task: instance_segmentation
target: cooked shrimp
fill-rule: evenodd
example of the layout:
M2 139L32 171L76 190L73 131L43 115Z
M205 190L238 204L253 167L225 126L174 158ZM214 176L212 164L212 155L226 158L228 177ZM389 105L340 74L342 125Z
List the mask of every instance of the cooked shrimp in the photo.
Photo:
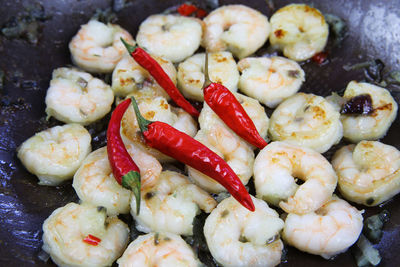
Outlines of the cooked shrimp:
M270 41L271 45L276 46L282 50L284 55L289 58L298 61L307 60L317 53L323 50L328 40L329 28L321 12L317 9L304 4L291 4L280 9L274 13L270 20L271 28Z
M79 205L74 203L69 203L63 207L56 209L45 221L43 225L43 250L50 254L53 261L59 266L110 266L123 252L128 243L129 237L129 230L128 226L116 217L107 217L104 208L83 204ZM85 242L84 240L89 234L102 240L96 246Z
M145 20L141 24L136 38L139 45L147 50L152 54L170 59L173 63L179 62L190 56L199 48L202 36L202 23L200 19L174 15L152 15Z
M353 81L348 84L343 97L345 101L347 101L356 96L364 94L369 94L372 99L373 112L369 115L341 115L341 119L343 126L343 136L353 142L358 142L362 140L376 140L384 136L395 119L397 115L398 105L391 95L388 90L368 83L360 83Z
M59 68L53 71L52 78L45 100L46 104L46 112L48 116L52 116L57 119L66 123L72 122L87 125L105 116L111 109L114 98L113 93L109 85L87 73L74 68Z
M166 267L194 267L203 266L197 258L192 249L180 236L170 233L150 233L145 235L141 235L130 244L122 256L117 262L120 267L130 267L134 266L147 267L161 266Z
M254 159L253 147L248 143L233 132L212 110L205 102L199 117L200 131L196 134L195 139L204 144L224 159L237 175L244 184L248 182L253 173L252 171ZM238 99L254 123L261 136L266 137L268 126L268 118L263 108L258 101L236 93ZM224 187L208 176L188 166L189 175L190 179L206 190L213 193L217 193L225 191Z
M269 58L263 57L258 58L245 58L239 61L238 66L240 72L242 73L240 77L239 86L240 90L247 95L256 99L270 108L274 108L285 99L296 93L300 88L305 79L305 73L297 62L281 57L273 57Z
M140 215L136 215L136 199L132 197L131 204L131 213L136 222L136 227L139 231L146 232L156 231L157 232L167 232L176 234L189 235L193 235L193 219L199 213L201 209L208 213L217 205L216 201L206 192L190 182L184 175L171 171L163 171L158 178L157 184L151 187L142 188L141 193Z
M205 53L198 53L182 62L178 67L178 86L185 97L199 101L203 101L204 100L202 88L205 80L204 72L205 58ZM232 92L236 93L239 79L239 74L235 60L230 52L215 52L209 54L209 60L208 64L210 80L214 82L222 84Z
M343 252L356 242L361 232L363 225L363 221L362 212L353 207L345 201L333 195L331 200L315 212L308 213L303 215L293 214L288 214L285 223L283 234L283 238L291 245L303 251L313 254L320 255L326 259L328 259L337 254Z
M86 24L81 26L81 28L77 34L73 38L69 44L69 48L71 53L71 57L74 64L83 69L90 72L101 73L108 73L112 72L118 62L122 58L124 54L127 54L126 49L120 39L123 38L133 46L135 43L132 37L128 32L117 25L111 24L107 24L107 25L95 20L91 20Z
M113 175L111 167L109 163L106 146L91 153L84 161L74 176L73 186L78 196L83 202L87 202L95 206L102 206L106 208L108 215L117 215L120 213L128 213L130 209L130 200L132 195L131 191L124 188L118 184ZM143 188L154 185L160 174L162 169L161 164L153 157L142 151L132 144L127 144L126 147L131 156L140 169L141 179L141 185Z
M205 27L204 38L203 36L202 44L208 51L213 52L228 50L235 56L239 58L243 58L253 53L267 41L270 31L270 26L267 17L258 11L243 5L227 5L214 10L204 19Z
M255 211L251 212L239 204L232 196L223 200L211 213L205 221L204 229L204 233L209 250L216 261L224 266L240 267L241 266L277 266L280 262L283 248L283 244L279 237L279 234L284 225L277 212L269 207L265 202L256 198L252 197L255 207Z
M322 97L312 94L298 93L287 99L276 108L271 117L269 131L273 140L283 141L297 145L311 148L321 153L326 152L332 145L336 144L342 139L343 129L340 119L340 114L329 102Z
M63 126L56 126L35 134L35 135L24 142L18 149L18 157L26 168L30 172L39 178L39 184L44 185L57 185L66 180L71 179L74 174L91 150L91 137L88 131L82 126L78 124L68 124Z
M162 87L158 85L158 84L150 74L135 61L132 57L127 55L122 58L118 63L115 68L112 75L112 89L115 95L120 96L125 96L133 92L143 90L146 88L148 88L154 91L156 95L162 96L169 100L169 96ZM175 85L177 82L177 75L176 70L172 62L166 59L156 56L152 56L161 66L165 72L166 72Z
M337 181L337 177L330 163L320 154L310 149L299 147L282 142L273 142L260 151L256 158L254 165L254 180L257 196L265 200L274 205L279 205L285 212L302 214L314 211L319 208L329 200L336 187ZM296 182L296 178L303 180L303 184L299 186Z
M400 151L392 146L375 141L362 141L356 145L349 145L342 148L336 152L332 160L332 164L338 175L338 184L341 194L347 199L351 201L369 206L375 206L389 199L400 192Z
M180 108L176 108L169 105L167 100L163 97L159 96L155 96L148 90L134 93L141 113L146 119L153 121L162 121L193 137L197 131L197 122L186 112ZM142 149L146 151L159 160L159 161L164 162L172 161L173 159L163 154L157 150L153 149L146 145L139 128L133 107L129 107L125 113L121 123L122 127L121 130L125 138L139 146Z

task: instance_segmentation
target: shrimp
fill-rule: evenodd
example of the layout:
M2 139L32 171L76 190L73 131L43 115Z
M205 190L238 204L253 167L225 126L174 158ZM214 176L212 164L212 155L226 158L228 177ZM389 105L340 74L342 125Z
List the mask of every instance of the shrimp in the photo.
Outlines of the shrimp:
M344 197L351 201L369 206L375 206L380 204L389 199L400 192L400 151L392 146L375 141L362 141L356 145L350 145L343 147L335 153L332 162L334 168L338 175L338 184L339 190Z
M287 99L278 106L274 111L271 117L269 130L272 140L277 141L284 141L289 143L314 149L318 152L323 153L327 151L332 145L336 144L342 139L343 129L340 119L340 113L326 100L323 97L312 94L299 93Z
M114 178L108 158L106 147L102 147L89 155L84 161L76 173L73 180L73 186L79 198L84 202L88 202L95 206L102 206L106 208L108 215L117 215L121 213L128 213L130 209L130 201L132 196L132 192L122 187ZM162 170L161 164L154 158L141 150L133 144L126 144L126 148L133 159L140 169L141 181L141 187L153 186L156 182Z
M194 267L203 266L197 258L192 249L180 236L170 233L150 233L145 235L141 235L130 244L122 256L117 262L120 267L130 267L134 266L147 267L159 266L168 267Z
M359 83L355 81L351 81L346 88L343 98L347 101L356 96L364 94L369 94L372 99L372 104L373 112L368 115L357 116L342 114L341 119L343 126L343 136L353 142L358 142L362 140L376 140L384 136L397 116L398 105L391 95L388 90L368 83Z
M237 175L244 184L248 182L253 173L252 171L254 159L253 147L248 143L233 132L212 110L205 102L199 117L200 129L194 138L204 144L224 159ZM253 121L262 138L266 137L268 126L268 118L263 108L258 101L236 93L237 98ZM216 193L225 191L225 188L208 176L188 166L189 178L197 184L209 192Z
M270 108L274 108L285 99L296 93L300 88L305 79L305 73L297 62L281 57L273 57L269 58L263 57L258 58L245 58L239 61L238 66L239 70L242 74L240 77L239 86L240 90L247 95L256 99Z
M267 17L258 11L243 5L227 5L216 9L209 14L204 20L205 26L205 30L202 44L208 51L213 52L228 50L235 56L239 58L243 58L253 53L267 41L270 31L270 26Z
M135 42L130 34L119 26L114 24L104 24L96 20L91 20L86 24L81 26L80 30L78 32L73 38L69 44L69 49L71 53L72 62L79 67L87 71L97 73L111 73L124 54L127 54L126 49L122 42L119 39L122 38L132 45L135 45Z
M279 205L282 209L288 213L295 213L302 214L314 211L319 208L329 200L337 185L337 177L330 163L320 154L310 149L299 147L282 142L273 142L260 151L255 160L254 167L254 180L257 196L276 206ZM304 184L300 185L296 185L296 178L303 180Z
M208 213L213 210L218 203L209 194L190 182L185 176L179 173L171 171L163 171L158 178L157 184L151 187L142 188L141 193L140 215L136 214L136 198L131 198L131 213L136 222L136 228L140 231L148 233L152 231L161 232L167 232L176 234L189 235L193 235L193 218L198 215L201 209Z
M350 246L356 242L361 232L363 225L363 221L362 212L353 207L345 201L333 195L331 200L319 209L317 211L301 215L295 214L288 214L283 231L283 239L291 245L302 251L321 256L326 259L328 259L337 254L346 251Z
M17 150L17 155L27 170L38 177L40 185L49 185L54 186L59 184L66 180L71 179L74 174L91 150L91 137L88 131L82 126L78 124L67 124L63 126L56 126L35 134L34 136L23 142Z
M83 125L87 125L105 116L111 109L114 98L113 93L109 85L87 73L74 68L59 68L53 71L51 83L45 98L46 108L46 112L49 117L52 116L57 119L66 123L79 123Z
M154 79L148 72L148 71L143 68L130 56L124 56L118 63L115 68L112 75L112 89L115 95L124 97L133 92L143 90L149 88L154 91L156 95L162 96L169 100L169 95L165 91ZM176 70L172 62L168 60L161 57L156 56L152 56L160 65L163 69L168 75L175 85L177 82L177 75Z
M136 37L138 45L148 50L152 54L166 58L175 63L179 62L192 55L199 48L202 36L202 21L198 19L174 15L152 15L142 22Z
M323 50L328 40L329 28L322 13L317 9L304 4L291 4L280 9L273 14L270 20L271 28L270 41L271 45L280 48L285 56L293 60L300 61L307 60L317 53Z
M205 58L205 53L198 53L178 65L178 86L185 97L199 101L204 101L202 88L205 80L204 72ZM209 54L209 76L212 81L222 84L232 92L236 93L239 79L239 74L235 60L230 52L224 51L226 52L215 52Z
M218 263L228 267L253 266L277 266L280 262L283 248L283 244L279 237L279 234L285 223L279 218L278 212L268 207L267 203L259 199L252 197L255 207L255 211L251 212L239 204L233 197L229 197L220 202L207 218L204 227L204 233L209 250L212 255Z
M153 121L162 121L191 136L195 135L197 131L197 122L186 112L180 108L172 107L165 98L160 96L156 96L149 90L144 90L133 94L138 102L138 104L141 114L147 119ZM163 154L157 150L147 146L141 134L133 107L129 107L122 118L121 126L121 130L124 139L134 143L161 162L171 162L173 159Z
M129 237L129 230L128 226L116 217L107 217L104 208L83 204L70 203L57 209L45 220L43 227L43 250L50 254L53 261L59 266L110 266L123 252L128 243ZM96 246L85 242L84 240L89 234L102 240Z

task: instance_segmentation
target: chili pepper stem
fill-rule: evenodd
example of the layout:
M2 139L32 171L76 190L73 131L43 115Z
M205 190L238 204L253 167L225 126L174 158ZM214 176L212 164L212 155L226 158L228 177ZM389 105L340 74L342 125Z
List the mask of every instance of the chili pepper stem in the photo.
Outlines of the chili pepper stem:
M205 66L204 70L205 80L203 85L203 89L210 85L212 83L209 76L208 67L208 52L206 49L205 56Z
M132 190L135 196L136 202L136 214L139 215L140 209L140 204L141 196L140 198L141 190L140 192L141 184L141 180L140 175L141 174L136 171L131 171L126 174L122 176L122 186L130 190Z
M142 116L138 107L138 105L135 98L132 95L131 98L131 102L135 111L136 116L141 132L143 132L147 131L148 125L152 122L146 119Z
M130 54L134 52L138 46L137 45L133 46L128 43L121 37L120 38L121 42L122 42Z

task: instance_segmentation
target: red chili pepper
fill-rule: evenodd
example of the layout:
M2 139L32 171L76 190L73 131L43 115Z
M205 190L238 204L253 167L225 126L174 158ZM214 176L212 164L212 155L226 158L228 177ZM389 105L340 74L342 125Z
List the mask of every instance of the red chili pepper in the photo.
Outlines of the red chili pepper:
M205 87L203 91L205 101L210 107L221 119L226 125L242 138L251 144L261 149L265 147L268 143L261 137L253 122L232 92L229 91L226 87L221 84L215 83L211 83L208 73L208 55L206 52L205 75Z
M123 142L120 134L121 120L126 110L129 106L131 102L131 99L126 99L117 106L113 112L107 130L107 146L108 158L116 181L124 187L133 191L136 199L136 213L139 214L140 206L140 189L141 185L140 176L140 170L129 154Z
M161 87L164 89L175 103L191 115L195 117L199 117L199 111L194 108L184 97L177 88L168 75L162 68L157 61L152 58L146 51L139 47L130 45L122 37L121 40L123 42L131 56L135 59L136 62L150 73Z
M203 9L199 8L198 9L196 13L196 17L201 19L207 16L207 11Z
M313 61L320 65L324 63L327 59L328 55L326 52L320 52L316 54L312 57L312 59Z
M194 5L185 3L180 6L179 6L177 10L180 15L185 16L189 16L191 15L199 9Z
M156 149L169 156L174 158L214 179L228 190L234 198L250 211L254 211L255 207L249 194L243 184L238 177L226 162L219 156L207 147L193 138L165 123L158 121L152 122L147 120L141 115L134 97L132 97L132 103L134 107L139 126L146 142L149 146Z
M86 236L83 240L85 242L91 245L96 246L101 242L101 239L97 237L90 234Z

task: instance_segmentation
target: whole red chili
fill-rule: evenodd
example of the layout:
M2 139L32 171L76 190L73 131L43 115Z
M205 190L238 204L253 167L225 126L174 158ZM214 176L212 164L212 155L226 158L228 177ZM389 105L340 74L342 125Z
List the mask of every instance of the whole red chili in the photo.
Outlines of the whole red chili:
M162 68L157 61L152 58L146 51L139 47L130 45L122 37L121 40L123 42L131 56L135 59L136 62L150 73L161 87L164 89L175 103L191 115L195 117L199 117L199 111L194 108L184 97L177 88L168 75Z
M251 211L256 210L250 196L243 184L238 177L226 162L219 156L207 147L190 136L180 131L165 123L158 121L152 122L147 120L141 115L134 97L132 97L132 103L134 107L139 126L146 142L149 146L158 150L165 154L178 160L209 176L225 187L232 196L245 207Z
M101 241L101 239L97 237L90 234L86 236L83 240L84 242L94 246L97 246Z
M232 92L229 91L226 87L221 84L211 82L208 73L208 53L206 53L205 74L205 87L203 91L205 101L210 107L226 125L242 138L251 144L261 149L265 147L268 143L261 137L253 122Z
M107 130L107 148L108 158L116 181L124 187L133 191L136 199L136 213L139 214L140 206L140 188L141 184L140 177L140 170L129 154L122 140L120 133L121 121L124 114L131 102L131 99L126 99L117 106L113 112Z

